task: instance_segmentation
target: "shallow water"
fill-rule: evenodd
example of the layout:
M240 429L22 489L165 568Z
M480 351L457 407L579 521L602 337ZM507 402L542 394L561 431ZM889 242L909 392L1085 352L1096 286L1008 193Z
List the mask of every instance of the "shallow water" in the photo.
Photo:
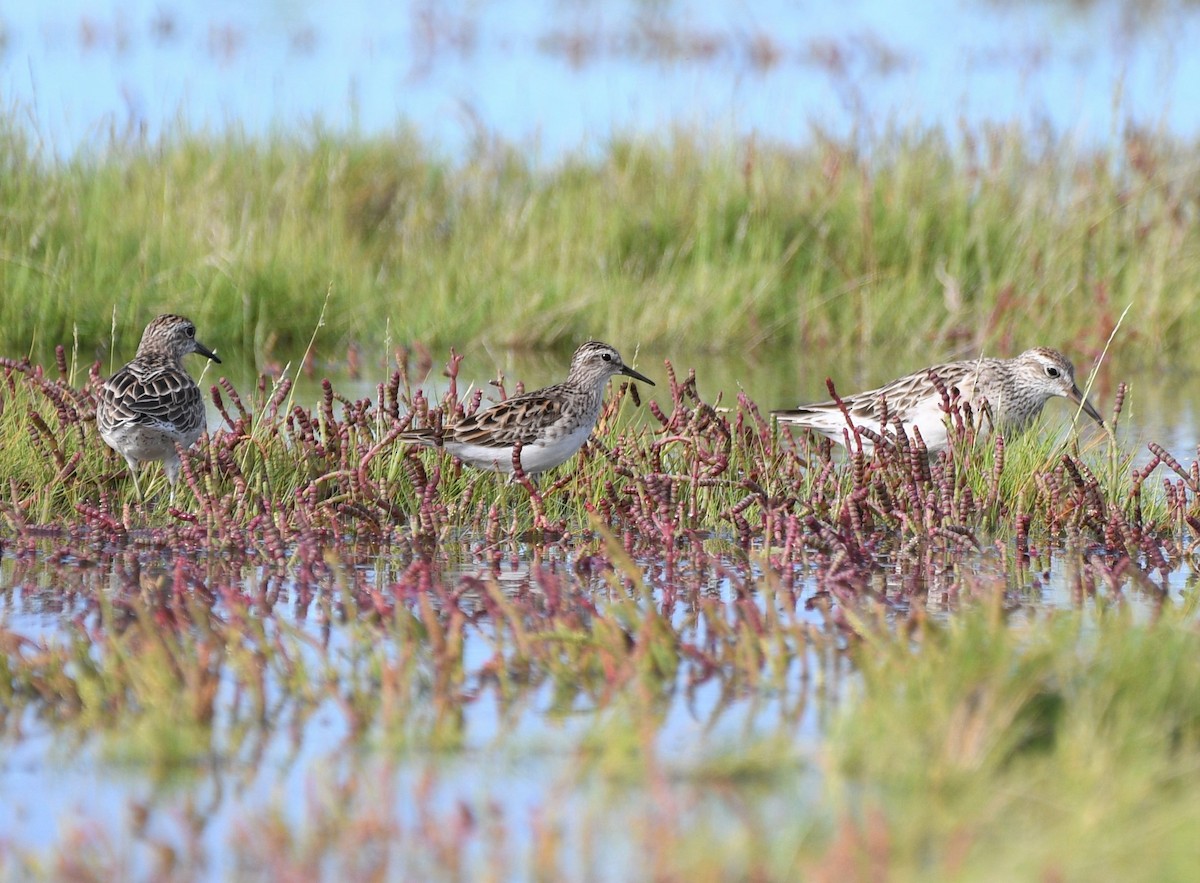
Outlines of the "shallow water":
M560 820L574 806L580 826L596 812L594 791L602 786L581 768L580 743L609 731L626 738L620 707L598 711L581 696L564 706L548 681L504 703L486 681L469 673L481 671L493 651L491 623L485 616L466 632L464 698L455 708L455 746L448 752L428 743L431 715L416 711L409 746L394 744L378 728L355 734L345 709L330 698L304 709L268 676L268 714L246 735L244 714L228 715L237 702L238 683L225 675L218 692L211 747L189 763L162 768L124 745L121 735L96 736L59 729L29 715L11 728L0 770L0 828L13 855L55 853L65 848L120 856L119 866L138 878L156 875L164 846L174 850L179 861L205 879L222 879L255 866L255 840L266 835L262 820L276 817L299 836L308 834L321 814L386 820L400 831L414 832L442 817L453 818L464 811L505 819L507 848L517 857L534 848L529 831L545 816ZM669 768L683 771L765 734L785 733L804 751L815 747L841 687L835 682L807 684L792 675L788 692L770 699L711 680L689 688L681 674L672 700L657 722L651 743ZM51 561L48 547L45 556L6 549L0 560L0 629L41 644L70 640L73 623L96 623L96 599L128 595L130 575L126 566L77 568ZM285 585L272 615L314 642L304 654L314 665L344 666L349 678L367 632L327 612L319 597L301 604L295 585ZM563 822L563 835L597 879L631 879L633 856L605 848L598 864L588 862L587 831ZM539 592L525 560L498 574L505 594ZM176 551L137 551L141 573L172 569ZM616 835L640 813L618 801L606 823ZM725 797L703 796L685 779L671 789L720 810ZM728 604L734 600L729 580L717 578L702 593ZM687 605L679 604L672 618L684 630ZM460 579L478 575L478 568L455 568ZM635 806L648 797L637 787L631 788ZM466 842L483 851L488 838L476 837ZM367 562L363 571L372 583L376 562ZM819 626L820 614L797 613ZM232 615L217 601L214 616ZM817 659L802 663L820 671Z
M1069 134L1086 142L1102 141L1132 125L1189 136L1200 130L1200 111L1190 94L1200 75L1200 60L1191 49L1200 37L1200 11L1192 4L930 2L911 7L879 0L826 4L779 0L763 3L613 3L528 0L512 3L236 3L192 4L154 0L73 1L7 3L0 16L0 92L54 154L107 144L109 137L152 140L177 129L299 132L317 121L335 129L387 134L404 125L455 157L494 136L522 145L551 163L572 150L593 150L615 134L654 134L680 126L731 139L751 134L788 143L806 142L814 129L868 135L890 125L924 124L949 130L996 121Z
M152 879L171 866L199 879L278 877L285 856L303 866L304 842L327 826L339 847L313 847L323 858L321 877L342 878L352 855L364 860L356 831L387 831L393 874L425 878L455 876L431 858L430 832L440 831L470 877L484 868L508 868L525 877L549 825L576 877L620 881L640 876L638 836L666 807L745 824L748 812L763 820L821 801L820 745L842 702L854 696L855 674L840 652L807 648L763 691L721 674L694 682L697 669L681 665L648 733L621 701L609 706L585 690L565 698L552 678L517 687L506 700L486 671L498 645L497 626L470 581L493 579L505 596L536 611L550 592L565 592L601 606L626 602L602 577L580 570L571 549L512 546L498 572L490 571L468 544L441 566L445 582L466 587L453 603L473 619L463 633L462 684L449 693L429 685L398 728L372 723L359 732L349 707L335 693L307 702L267 668L265 715L247 715L245 687L226 667L219 680L210 745L181 762L158 763L135 734L89 734L27 714L10 722L0 772L0 823L9 862L24 855L63 870L63 855L76 854L128 878ZM20 635L41 646L112 630L100 622L103 603L129 603L196 553L144 544L84 552L88 562L56 558L50 543L6 545L0 555L0 636ZM999 590L1013 619L1102 601L1073 594L1069 558L1047 557L1015 582L993 552L985 551L916 586L905 572L882 563L874 588L889 616L904 617L915 602L938 618ZM257 613L300 661L352 681L365 672L360 659L381 643L392 657L406 645L392 627L374 625L334 571L321 578L316 592L287 580L272 585L277 600ZM818 583L801 578L796 603L768 590L774 578L766 561L729 554L702 575L681 564L669 579L657 560L638 563L650 595L635 604L663 611L683 640L704 646L706 626L694 606L708 598L727 611L744 602L820 631L829 629L828 616L810 602ZM708 788L704 770L773 737L787 741L790 766L771 776L771 788L754 776ZM389 595L408 562L364 550L360 559L343 559L361 588ZM656 785L627 777L627 753L650 752L665 779ZM1131 588L1121 598L1137 618L1149 619L1163 597ZM1194 589L1195 575L1180 568L1162 583L1168 605ZM234 573L250 599L269 577L251 566ZM246 614L216 598L211 616L231 622ZM417 614L420 602L397 593L397 603ZM448 721L452 740L438 741ZM495 864L501 843L508 863ZM213 590L230 578L213 576Z

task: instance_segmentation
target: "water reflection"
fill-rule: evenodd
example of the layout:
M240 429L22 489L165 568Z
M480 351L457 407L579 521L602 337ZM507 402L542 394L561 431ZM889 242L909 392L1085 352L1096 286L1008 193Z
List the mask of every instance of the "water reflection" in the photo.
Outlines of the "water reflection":
M79 855L147 875L161 874L166 858L222 879L240 862L279 862L271 836L305 836L325 813L333 826L382 825L411 833L455 812L493 814L511 831L565 798L587 767L628 761L601 753L580 765L579 746L596 738L630 738L633 722L616 685L638 667L636 646L658 631L681 654L677 672L651 671L655 750L685 766L755 734L783 731L815 744L823 710L835 701L845 660L811 644L826 618L802 607L776 611L793 623L797 657L773 674L772 698L763 698L720 655L752 572L731 558L699 575L685 561L667 578L660 565L647 567L645 587L635 587L596 554L586 561L561 548L538 554L515 546L498 568L482 563L478 551L463 546L414 584L411 562L375 550L356 560L347 546L301 575L295 549L287 568L143 543L63 554L54 541L7 545L0 563L0 631L16 689L6 718L9 749L0 772L0 790L7 794L0 820L17 855L71 841ZM684 603L663 602L686 581L695 589ZM822 697L810 696L811 672L821 671ZM662 621L645 615L660 605L671 610ZM462 838L490 843L469 825Z
M507 545L499 560L467 541L428 563L374 544L338 544L316 561L291 548L284 567L246 557L155 545L147 536L126 546L83 544L67 555L55 540L9 542L0 561L0 630L13 687L5 719L8 745L0 772L0 822L16 855L73 844L74 853L104 868L152 876L178 864L219 879L247 869L278 869L306 850L335 862L407 860L387 850L373 858L355 848L360 836L426 837L436 827L446 846L483 860L503 842L520 855L537 847L537 819L570 809L560 831L587 864L587 823L611 831L647 820L663 795L639 785L596 817L587 776L640 777L649 751L668 770L700 770L765 739L772 778L795 776L798 799L815 798L820 776L800 757L821 739L831 714L853 683L836 582L815 573L784 581L769 550L745 552L716 536L684 549L670 567L653 555L626 564L600 547ZM1123 579L1106 590L1096 571L1081 594L1080 570L1099 565L1089 549L1064 552L1015 569L999 549L974 556L885 558L859 595L899 621L918 607L938 617L966 603L997 603L1016 617L1028 609L1122 602L1146 618L1196 579L1177 570L1161 586ZM757 779L713 791L694 781L692 771L664 791L718 817L741 805ZM781 799L776 790L753 802L757 813ZM597 859L606 867L621 867L630 856Z

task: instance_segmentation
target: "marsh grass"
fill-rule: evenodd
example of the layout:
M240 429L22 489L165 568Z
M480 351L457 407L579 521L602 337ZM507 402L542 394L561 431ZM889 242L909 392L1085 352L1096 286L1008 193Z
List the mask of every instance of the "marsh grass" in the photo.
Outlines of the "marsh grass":
M66 161L45 161L12 125L0 127L0 157L6 170L0 201L7 222L0 234L0 352L43 358L76 333L88 361L101 357L106 375L131 351L147 318L170 309L191 316L214 346L264 367L296 360L329 299L319 358L342 359L351 345L376 353L384 343L567 349L587 338L634 342L659 350L748 350L768 345L1011 353L1027 338L1029 320L1056 331L1054 345L1076 353L1098 353L1125 308L1133 305L1134 326L1122 344L1140 346L1147 361L1180 350L1200 316L1200 242L1189 219L1199 171L1190 147L1131 128L1112 149L1086 149L1061 138L1000 127L949 134L920 130L880 132L870 143L815 137L811 145L792 149L755 139L719 145L683 130L658 143L616 138L601 154L542 168L512 147L492 143L459 161L443 159L410 132L372 138L321 131L257 140L176 132L154 146L120 144Z
M406 365L397 367L371 398L350 400L325 381L315 407L295 404L291 379L261 379L245 398L223 377L207 389L222 424L184 457L177 507L167 506L162 478L150 482L148 498L139 501L122 460L97 439L94 418L101 373L94 363L79 386L78 360L59 348L53 369L4 359L0 442L9 453L7 497L0 514L15 531L64 532L53 525L74 519L108 532L151 529L162 539L191 530L207 544L259 544L275 561L286 557L285 548L315 531L337 537L372 538L424 557L468 534L498 562L504 543L537 540L574 544L601 529L622 537L632 554L658 555L711 537L749 553L762 546L777 556L772 565L813 564L812 555L833 555L866 576L880 556L960 553L1015 539L1017 557L1028 557L1029 545L1087 541L1165 574L1176 566L1200 529L1200 479L1151 442L1152 461L1138 470L1111 437L1092 436L1081 453L1077 436L1030 433L1010 441L977 433L978 418L945 401L955 440L946 452L929 458L917 439L900 438L871 458L857 450L834 452L826 442L782 432L744 392L727 404L702 400L694 371L681 378L667 362L663 389L653 397L630 384L617 386L605 405L592 440L571 464L548 474L539 485L471 470L439 451L410 447L396 440L409 425L457 419L486 405L479 389L460 400L456 377L462 357L453 356L447 366L448 388L437 402L409 382ZM1176 478L1145 486L1163 464ZM1119 424L1122 392L1111 417Z
M1006 625L996 607L921 628L919 651L885 634L881 646L868 641L860 658L865 694L862 703L854 703L831 739L849 780L870 783L859 793L846 792L846 809L850 814L882 809L905 876L963 876L970 879L1029 877L1052 871L1072 878L1182 879L1186 863L1182 834L1196 819L1200 804L1184 783L1194 776L1200 737L1200 706L1196 704L1197 669L1187 661L1196 650L1195 599L1191 596L1149 628L1132 625L1128 608L1098 609L1094 617L1052 616L1047 620ZM1143 859L1127 846L1145 837L1161 845ZM912 848L921 843L943 843L947 848L928 852Z
M689 879L869 879L924 880L1085 879L1176 880L1190 875L1189 833L1200 810L1194 791L1200 736L1197 696L1195 600L1191 598L1148 623L1133 624L1128 608L1058 613L1013 622L996 603L972 604L944 622L927 618L902 631L868 614L862 642L854 644L854 698L840 707L819 750L801 753L801 763L820 763L823 784L813 793L795 773L795 742L776 747L767 765L778 770L777 786L764 798L749 787L687 802L696 812L687 825L662 825L653 854L668 867L689 869Z

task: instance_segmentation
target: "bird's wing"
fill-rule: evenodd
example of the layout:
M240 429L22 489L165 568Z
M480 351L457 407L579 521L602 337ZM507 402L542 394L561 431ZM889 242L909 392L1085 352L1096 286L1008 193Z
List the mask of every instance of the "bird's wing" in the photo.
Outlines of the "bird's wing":
M552 394L553 388L543 390L507 399L482 412L478 412L447 429L447 434L459 443L498 448L511 447L517 443L528 444L536 441L545 429L564 416L564 400Z
M171 429L185 435L196 428L204 419L203 400L199 389L187 373L167 369L141 373L124 369L105 382L101 395L100 405L108 425L133 425Z

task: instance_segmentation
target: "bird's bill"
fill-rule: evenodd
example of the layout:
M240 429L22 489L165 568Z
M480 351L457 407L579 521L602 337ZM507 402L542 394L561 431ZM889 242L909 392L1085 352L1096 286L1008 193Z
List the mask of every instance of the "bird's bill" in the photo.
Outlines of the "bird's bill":
M217 363L221 363L222 361L215 353L197 341L193 344L196 352L206 357L210 360Z
M627 366L624 365L620 373L654 386L654 382L644 375Z
M1106 426L1101 416L1088 400L1084 396L1077 386L1073 386L1071 392L1070 399L1101 427Z

